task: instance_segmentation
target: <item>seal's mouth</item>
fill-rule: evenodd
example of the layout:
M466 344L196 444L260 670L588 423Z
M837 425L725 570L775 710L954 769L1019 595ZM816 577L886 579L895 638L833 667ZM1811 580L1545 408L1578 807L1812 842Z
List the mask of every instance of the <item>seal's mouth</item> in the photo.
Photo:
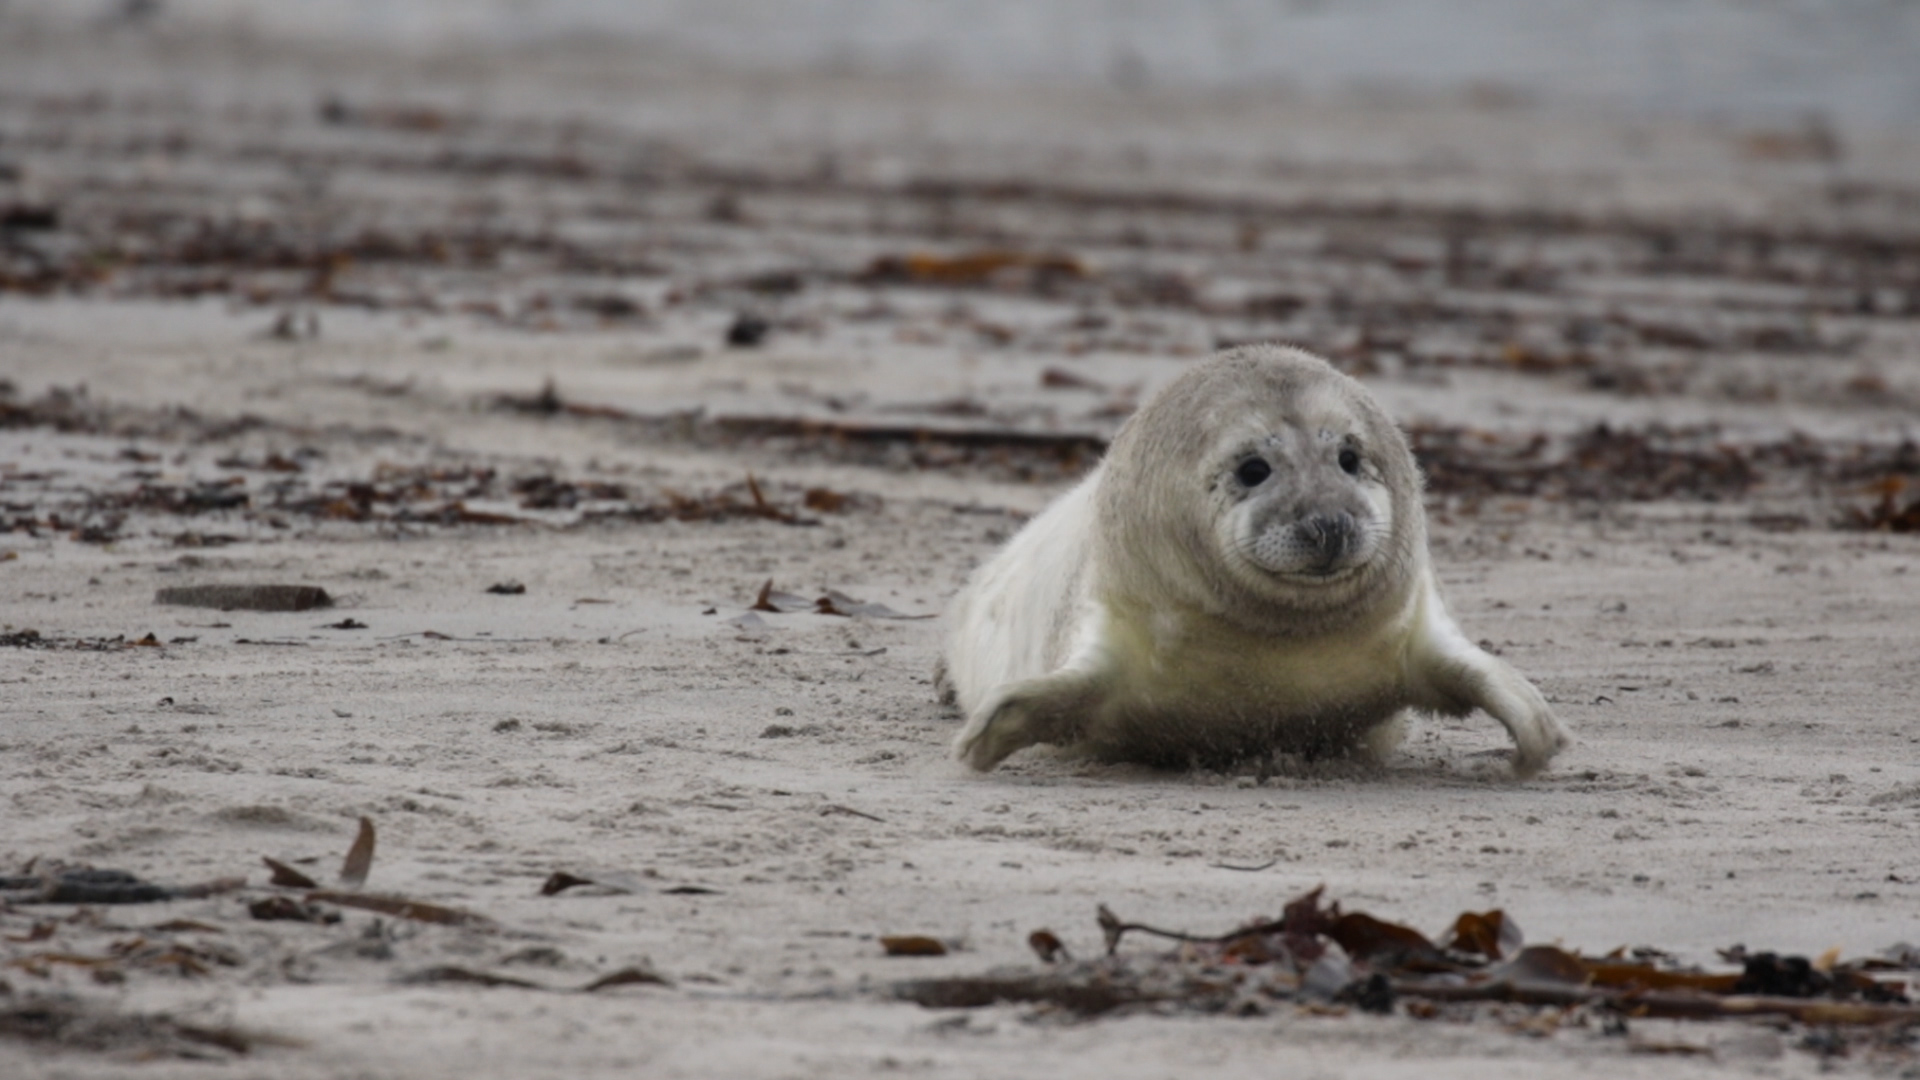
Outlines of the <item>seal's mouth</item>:
M1321 588L1346 582L1360 575L1376 561L1381 549L1378 533L1371 520L1343 510L1321 511L1287 521L1266 523L1253 532L1243 534L1233 547L1268 579L1304 588Z
M1337 550L1303 549L1297 544L1289 550L1274 552L1256 549L1250 552L1250 561L1270 577L1302 585L1321 585L1334 584L1359 576L1372 563L1371 552L1351 545Z
M1338 583L1360 575L1374 560L1358 552L1345 552L1331 557L1324 553L1289 552L1275 553L1264 552L1257 549L1243 552L1248 563L1268 578L1301 585L1324 585Z
M1358 576L1366 568L1366 561L1361 561L1339 566L1320 566L1289 570L1266 570L1270 576L1287 582L1317 585L1335 584Z
M1316 513L1283 526L1264 530L1248 548L1253 561L1272 573L1291 578L1326 581L1348 575L1367 562L1370 546L1364 526L1350 513L1337 511Z

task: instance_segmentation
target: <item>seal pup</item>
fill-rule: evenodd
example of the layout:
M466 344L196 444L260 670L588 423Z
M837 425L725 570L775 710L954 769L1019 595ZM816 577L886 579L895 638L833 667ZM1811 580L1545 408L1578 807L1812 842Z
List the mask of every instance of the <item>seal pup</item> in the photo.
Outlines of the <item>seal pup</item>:
M1514 739L1513 769L1521 777L1535 773L1572 740L1538 690L1515 670L1468 641L1444 607L1429 561L1419 471L1404 435L1360 384L1307 351L1264 344L1225 351L1185 371L1129 419L1094 472L1032 520L970 579L950 609L950 634L939 683L967 719L953 752L974 768L987 771L1021 748L1040 743L1074 746L1102 759L1175 767L1214 765L1276 751L1319 757L1355 752L1382 755L1400 741L1405 708L1462 716L1478 707L1502 723Z

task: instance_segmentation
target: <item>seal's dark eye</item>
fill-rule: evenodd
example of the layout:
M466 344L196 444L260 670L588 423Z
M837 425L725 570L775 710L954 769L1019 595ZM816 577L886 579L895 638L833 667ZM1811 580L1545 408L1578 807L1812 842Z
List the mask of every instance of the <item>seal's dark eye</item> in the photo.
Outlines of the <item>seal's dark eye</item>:
M1358 452L1350 448L1340 450L1338 457L1338 463L1342 470L1351 475L1357 475L1360 468L1361 458Z
M1272 467L1261 458L1250 458L1239 465L1235 472L1236 479L1243 485L1250 488L1258 486L1272 474Z

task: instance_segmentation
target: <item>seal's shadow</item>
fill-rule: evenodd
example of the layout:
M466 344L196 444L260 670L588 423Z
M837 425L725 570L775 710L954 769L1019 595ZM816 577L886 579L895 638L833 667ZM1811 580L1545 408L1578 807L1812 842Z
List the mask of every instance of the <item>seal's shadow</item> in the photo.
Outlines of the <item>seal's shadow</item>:
M1122 785L1171 785L1209 787L1284 787L1334 782L1410 788L1465 785L1513 786L1516 782L1510 767L1511 752L1505 748L1436 755L1429 751L1392 751L1384 759L1367 752L1315 756L1281 752L1241 758L1230 762L1195 762L1183 767L1166 767L1129 762L1104 761L1072 748L1034 747L1001 765L994 778L1034 786L1067 780Z

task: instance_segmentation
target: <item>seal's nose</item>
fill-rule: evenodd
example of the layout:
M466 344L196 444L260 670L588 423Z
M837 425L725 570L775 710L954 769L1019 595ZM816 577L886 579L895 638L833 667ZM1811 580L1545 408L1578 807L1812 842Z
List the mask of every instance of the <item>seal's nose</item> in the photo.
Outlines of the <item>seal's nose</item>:
M1316 552L1319 566L1322 572L1327 572L1339 565L1356 547L1357 531L1353 517L1346 512L1314 514L1299 525L1299 533Z

